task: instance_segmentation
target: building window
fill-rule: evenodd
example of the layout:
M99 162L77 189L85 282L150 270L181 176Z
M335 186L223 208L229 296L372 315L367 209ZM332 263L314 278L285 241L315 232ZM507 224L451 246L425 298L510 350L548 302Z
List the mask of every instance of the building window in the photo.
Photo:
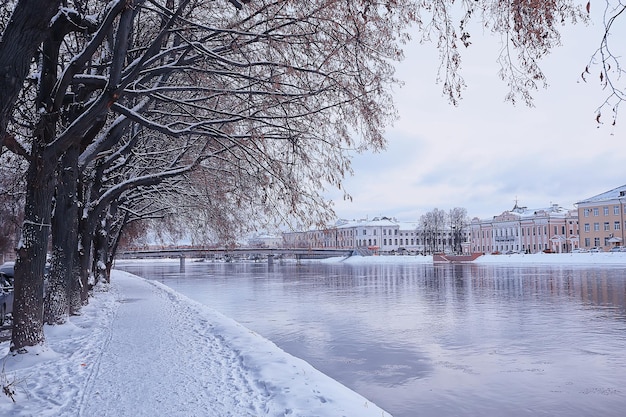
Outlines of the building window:
M614 206L614 215L619 215L620 212L619 207L620 206Z
M590 225L589 223L585 223L584 226L584 231L586 232L590 232Z
M614 230L620 230L620 223L619 221L615 221L614 224Z
M387 239L384 239L383 241L383 245L387 245Z
M609 214L609 207L607 206L608 207L603 207L604 216L608 216Z
M364 236L367 235L367 230L363 230L363 234Z
M594 245L595 247L599 247L600 245L600 239L601 238L598 237L594 238Z
M589 217L590 209L586 209L588 208L584 209L584 217Z
M609 222L604 222L604 231L609 231L610 229Z
M585 238L585 247L589 247L590 245L590 238Z
M600 228L599 223L595 222L597 223L594 223L594 231L600 231Z
M599 208L593 208L593 212L594 216L598 216L599 214Z

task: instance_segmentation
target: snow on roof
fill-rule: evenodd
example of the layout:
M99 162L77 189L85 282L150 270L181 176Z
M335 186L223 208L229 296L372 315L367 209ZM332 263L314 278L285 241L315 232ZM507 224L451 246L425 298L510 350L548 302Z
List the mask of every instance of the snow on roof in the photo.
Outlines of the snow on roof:
M494 216L488 219L479 219L480 222L507 221L516 221L533 218L538 216L561 217L565 217L571 210L558 205L559 204L552 204L551 206L538 208L528 208L524 206L518 206L516 202L514 207L510 210L505 211L499 215ZM476 218L472 221L475 222Z
M594 203L605 201L618 199L621 197L626 197L626 184L616 188L597 195L581 201L576 204Z
M557 204L552 204L551 206L542 208L529 209L524 207L524 210L518 212L521 218L530 218L538 215L544 213L552 217L558 217L559 215L563 216L567 214L570 210L562 207Z
M399 222L395 219L387 217L376 217L370 220L369 219L349 220L338 220L335 225L335 227L340 228L369 227L391 227L398 226Z
M418 221L414 221L410 222L399 222L400 228L400 229L405 230L414 230L416 229L420 226L420 222Z

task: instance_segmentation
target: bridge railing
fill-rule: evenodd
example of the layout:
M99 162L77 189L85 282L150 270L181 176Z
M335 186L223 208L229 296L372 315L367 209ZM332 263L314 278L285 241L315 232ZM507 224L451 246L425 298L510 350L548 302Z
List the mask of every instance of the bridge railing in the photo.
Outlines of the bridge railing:
M255 248L247 247L245 248L169 248L138 250L120 251L116 254L119 259L136 258L144 257L148 258L153 257L205 257L209 255L228 255L232 256L255 255L264 256L289 255L303 257L309 256L318 258L350 256L354 253L352 249L327 249L323 248L319 249L301 248Z

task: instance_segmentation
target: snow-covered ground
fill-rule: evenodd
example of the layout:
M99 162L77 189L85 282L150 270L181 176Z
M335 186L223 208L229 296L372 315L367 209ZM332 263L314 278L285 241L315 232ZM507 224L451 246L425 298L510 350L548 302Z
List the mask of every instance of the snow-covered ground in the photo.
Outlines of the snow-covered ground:
M2 362L0 382L5 395L0 394L0 416L117 416L202 416L206 417L285 416L331 416L382 417L390 415L366 399L313 368L307 363L284 352L271 342L221 314L182 295L155 281L149 281L115 270L110 288L99 288L81 316L72 318L63 326L46 326L46 345L25 355L9 355L9 342L0 343ZM626 265L626 253L583 253L578 254L486 255L476 259L475 264L497 264ZM431 263L431 256L379 256L329 259L323 262L366 263Z
M100 289L81 315L63 326L46 327L46 345L35 352L14 356L8 354L9 342L0 344L4 356L0 381L5 393L9 392L12 397L0 394L0 416L82 416L86 417L125 416L209 417L312 416L363 416L382 417L390 415L358 394L318 371L304 361L287 354L271 342L219 313L184 296L155 281L149 281L115 270L109 290Z
M474 262L480 264L493 264L497 263L510 264L520 263L541 265L543 264L572 265L626 265L626 252L600 252L598 253L588 252L586 253L573 253L551 254L539 253L537 254L485 255L478 258Z
M538 265L549 264L572 265L626 265L626 252L606 252L594 253L589 252L585 253L573 253L551 254L540 253L536 254L484 255L472 262L475 264L534 264ZM326 262L340 262L354 264L387 263L432 263L432 256L380 256L362 257L358 256L347 258L331 258L323 261Z

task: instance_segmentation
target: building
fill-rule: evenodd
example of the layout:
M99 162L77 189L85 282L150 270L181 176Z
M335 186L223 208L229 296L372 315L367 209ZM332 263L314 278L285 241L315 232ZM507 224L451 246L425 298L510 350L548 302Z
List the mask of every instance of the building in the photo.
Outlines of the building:
M314 229L307 231L300 231L283 233L283 239L285 247L302 248L317 248L350 249L364 248L377 252L394 250L393 237L398 237L400 232L400 225L395 220L385 217L368 220L338 220L336 224L325 229ZM399 246L395 245L395 250Z
M456 237L451 229L443 229L432 234L427 238L417 222L400 222L395 219L384 217L376 217L372 219L350 220L339 220L336 224L325 229L283 233L283 240L285 247L302 248L322 248L368 250L377 254L400 253L416 253L423 254L432 252L434 247L438 251L452 252L456 243L460 246L464 246L469 240L469 229ZM461 242L455 242L456 238Z
M615 246L623 246L626 238L626 185L614 189L578 202L575 209L567 209L555 204L545 208L531 209L516 204L513 208L489 219L473 218L468 229L460 232L446 226L440 230L426 232L419 222L402 222L386 217L348 221L342 220L326 229L283 233L283 243L288 247L353 249L366 249L379 253L412 253L429 254L435 252L456 252L462 247L462 253L505 253L509 252L530 253L546 252L567 253L579 248L588 249L597 248L606 251Z
M570 252L579 246L578 214L575 209L569 210L554 204L547 208L531 209L518 206L517 202L512 209L490 219L472 219L470 226L470 252L487 253L535 253L546 251L561 253Z
M581 225L580 230L580 243L581 247L586 249L595 248L600 248L605 251L610 249L613 246L623 246L625 237L626 222L626 185L622 186L592 197L588 198L577 203L579 221Z
M251 247L264 248L278 248L282 246L283 242L282 236L267 234L256 234L248 238L247 245Z

